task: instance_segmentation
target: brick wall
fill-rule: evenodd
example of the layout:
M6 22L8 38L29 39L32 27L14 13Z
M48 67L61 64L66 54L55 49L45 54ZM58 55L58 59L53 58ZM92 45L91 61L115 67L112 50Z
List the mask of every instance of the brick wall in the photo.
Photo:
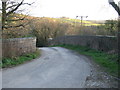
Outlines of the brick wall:
M24 54L29 53L36 51L36 37L29 37L27 38L21 38L7 39L3 39L2 44L2 56L5 57L12 57L19 56Z
M50 40L50 45L58 45L63 44L78 45L87 46L94 49L107 52L112 51L116 51L117 49L117 38L112 36L64 36L62 37L58 37L54 39L51 41Z

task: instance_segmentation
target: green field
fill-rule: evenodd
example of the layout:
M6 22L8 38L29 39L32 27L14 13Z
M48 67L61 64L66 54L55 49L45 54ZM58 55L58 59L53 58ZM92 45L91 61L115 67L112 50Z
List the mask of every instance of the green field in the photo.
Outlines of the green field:
M59 18L59 20L62 20L60 21L65 22L77 24L81 24L81 20L80 19L76 19L66 18ZM102 24L96 23L95 22L91 20L92 21L82 20L82 24L85 26L98 26Z

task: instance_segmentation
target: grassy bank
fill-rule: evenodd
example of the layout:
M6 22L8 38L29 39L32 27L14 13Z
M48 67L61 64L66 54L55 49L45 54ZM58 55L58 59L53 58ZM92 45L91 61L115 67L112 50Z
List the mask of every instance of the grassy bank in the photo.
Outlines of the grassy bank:
M73 50L79 52L81 54L86 55L91 57L92 59L93 60L98 64L104 68L106 69L104 70L111 74L115 76L118 76L118 65L117 60L118 58L116 54L108 54L104 52L98 51L93 49L87 48L89 47L80 46L66 45L56 45L58 46Z
M40 50L37 49L36 52L27 54L22 56L11 58L3 58L2 61L2 65L1 63L2 68L12 67L23 63L27 61L29 61L36 58L40 56Z

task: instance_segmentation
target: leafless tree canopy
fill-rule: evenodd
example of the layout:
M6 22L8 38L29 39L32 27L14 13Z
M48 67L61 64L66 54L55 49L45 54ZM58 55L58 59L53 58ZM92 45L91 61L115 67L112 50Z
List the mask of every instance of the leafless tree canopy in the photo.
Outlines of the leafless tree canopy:
M22 27L20 26L24 27L25 25L23 23L19 23L19 24L16 22L21 21L26 19L24 18L28 15L22 15L22 13L23 9L22 11L20 7L24 5L31 5L34 3L29 4L31 3L24 3L25 0L20 0L22 1L18 0L19 1L15 0L17 1L13 0L9 0L3 4L3 8L4 6L6 10L4 11L6 12L2 12L6 14L5 17L6 21L5 19L5 23L4 28L6 29L11 28Z

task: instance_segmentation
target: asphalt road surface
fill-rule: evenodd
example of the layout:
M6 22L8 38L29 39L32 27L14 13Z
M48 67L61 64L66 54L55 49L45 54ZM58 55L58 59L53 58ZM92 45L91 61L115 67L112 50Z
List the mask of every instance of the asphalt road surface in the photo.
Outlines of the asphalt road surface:
M91 69L88 61L85 57L67 49L59 47L43 47L45 48L40 48L42 53L41 57L32 61L26 63L13 68L5 69L2 72L2 87L5 88L82 88L84 87L86 78L90 75L90 69Z

